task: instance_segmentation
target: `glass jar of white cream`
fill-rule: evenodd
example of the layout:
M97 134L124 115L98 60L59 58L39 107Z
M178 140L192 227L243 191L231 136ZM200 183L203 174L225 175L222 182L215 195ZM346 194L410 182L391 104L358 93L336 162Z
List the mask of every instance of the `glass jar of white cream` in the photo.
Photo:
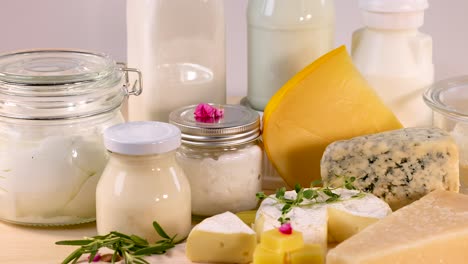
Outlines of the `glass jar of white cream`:
M167 123L155 122L131 122L114 126L106 130L104 134L104 143L110 154L110 158L96 189L97 232L102 235L115 231L138 235L153 243L160 238L153 228L153 221L157 221L170 236L178 235L176 240L183 240L191 230L191 200L190 185L183 171L175 160L175 152L181 143L180 129Z
M107 154L102 141L102 132L108 127L123 122L120 106L129 93L137 95L142 91L140 86L131 91L127 91L128 71L134 71L116 63L106 55L81 51L61 50L32 50L0 55L0 220L29 225L60 225L84 223L95 220L95 191L98 180L107 160Z
M169 115L170 122L180 128L182 132L182 145L179 149L176 156L178 162L184 170L189 180L192 191L192 214L199 216L210 216L227 211L236 212L253 209L257 206L256 193L262 190L262 165L263 151L260 139L260 118L257 112L239 105L221 105L224 112L223 117L204 120L197 119L194 114L196 106L189 106L174 111Z

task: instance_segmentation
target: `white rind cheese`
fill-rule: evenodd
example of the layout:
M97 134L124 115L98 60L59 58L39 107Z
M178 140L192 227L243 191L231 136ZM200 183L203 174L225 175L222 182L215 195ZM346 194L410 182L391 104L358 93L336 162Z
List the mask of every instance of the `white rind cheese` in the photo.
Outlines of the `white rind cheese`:
M366 194L361 198L351 198L358 193L358 191L343 189L337 189L333 191L341 196L340 201L332 203L323 203L307 206L294 207L286 216L290 218L291 226L296 230L302 232L305 244L320 244L324 250L326 249L328 237L327 235L328 225L328 208L335 208L348 214L362 217L380 219L385 217L391 213L391 209L385 202L371 194ZM278 219L281 215L281 209L283 205L276 202L273 195L265 199L261 204L257 212L255 224L255 228L258 237L262 233L280 226ZM288 198L295 199L296 195L296 191L288 191L284 196ZM324 202L328 197L322 194L318 201Z
M204 220L193 228L187 239L186 250L186 254L189 259L194 262L199 262L248 263L252 261L253 257L253 253L257 244L256 233L237 217L237 216L230 212L225 213L213 216Z
M358 137L349 140L333 142L326 149L321 161L321 176L325 184L340 184L340 176L355 177L354 187L373 194L383 199L395 210L410 203L435 190L446 190L459 192L459 154L455 143L448 133L436 128L407 128L398 130Z

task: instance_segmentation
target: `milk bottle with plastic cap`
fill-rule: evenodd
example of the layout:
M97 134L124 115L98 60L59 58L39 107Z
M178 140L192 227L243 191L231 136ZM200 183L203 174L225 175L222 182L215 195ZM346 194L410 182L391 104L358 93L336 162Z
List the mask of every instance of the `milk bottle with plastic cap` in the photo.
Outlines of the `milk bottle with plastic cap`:
M422 33L417 29L422 26L424 21L424 10L428 8L428 0L360 0L359 3L363 18L366 27L358 30L353 34L352 49L352 56L355 64L383 100L393 111L405 126L426 126L431 125L431 110L423 103L422 94L425 89L434 82L434 70L432 60L432 38L428 35Z
M247 13L248 27L248 104L256 110L263 111L271 97L291 78L298 72L318 58L332 49L334 41L334 21L335 17L334 6L334 0L249 0Z

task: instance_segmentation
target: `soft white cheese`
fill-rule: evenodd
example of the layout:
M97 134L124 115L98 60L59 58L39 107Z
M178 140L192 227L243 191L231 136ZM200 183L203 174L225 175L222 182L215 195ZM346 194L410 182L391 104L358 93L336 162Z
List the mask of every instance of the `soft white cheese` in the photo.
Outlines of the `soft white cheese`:
M187 239L186 254L189 259L194 262L200 262L247 263L252 261L254 251L257 243L255 232L250 228L235 215L229 211L225 213L213 216L204 220L193 228Z
M383 201L371 194L366 194L361 198L352 198L352 196L360 192L353 190L337 189L333 191L340 195L340 201L332 203L321 203L312 205L305 205L298 207L294 207L286 216L290 218L291 225L294 229L303 233L304 241L307 244L319 244L324 248L326 248L328 237L328 223L329 219L328 208L334 208L347 214L367 218L380 219L385 217L391 213L390 207ZM277 202L272 195L264 200L261 204L257 212L255 225L255 229L259 237L261 233L280 226L278 219L281 215L281 209L284 205ZM285 197L294 199L296 196L296 191L287 191ZM328 197L322 194L317 200L324 202ZM334 230L329 231L334 233Z

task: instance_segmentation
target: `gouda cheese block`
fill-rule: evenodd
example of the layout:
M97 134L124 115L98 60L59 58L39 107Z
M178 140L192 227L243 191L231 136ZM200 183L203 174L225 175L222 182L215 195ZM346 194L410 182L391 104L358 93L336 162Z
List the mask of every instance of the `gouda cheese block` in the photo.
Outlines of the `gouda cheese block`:
M361 232L346 240L330 251L327 256L326 264L409 264L422 263L426 264L455 263L466 263L468 258L468 196L448 191L435 191L415 202L398 210L391 215L366 228Z
M390 109L386 106L354 66L344 47L340 47L323 56L300 72L281 88L272 98L265 108L263 122L263 138L266 151L274 166L290 187L299 182L302 186L309 186L312 181L320 179L320 160L327 145L338 140L347 139L357 136L401 128L402 126Z

